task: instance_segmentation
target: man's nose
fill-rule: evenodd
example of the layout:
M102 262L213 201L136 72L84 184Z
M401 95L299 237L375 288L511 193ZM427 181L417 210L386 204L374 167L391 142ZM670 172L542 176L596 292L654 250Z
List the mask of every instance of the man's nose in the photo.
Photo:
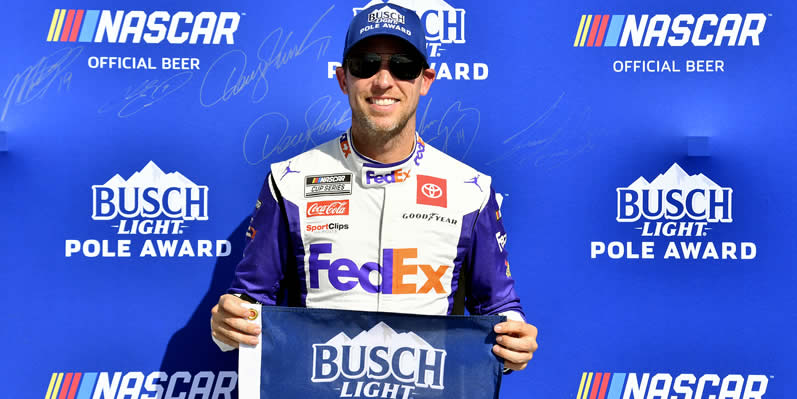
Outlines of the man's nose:
M383 59L379 70L375 76L374 85L379 88L388 88L392 86L394 82L394 78L391 73L388 66L388 60Z
M393 83L393 76L387 68L382 68L376 73L376 78L374 83L376 87L383 88L389 88Z

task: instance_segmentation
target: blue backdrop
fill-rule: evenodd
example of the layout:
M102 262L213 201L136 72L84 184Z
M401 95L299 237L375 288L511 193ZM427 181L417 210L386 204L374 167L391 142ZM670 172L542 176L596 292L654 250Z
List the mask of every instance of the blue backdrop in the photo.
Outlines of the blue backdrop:
M513 274L530 322L540 329L540 349L527 369L503 379L502 397L564 398L613 396L598 384L598 373L610 373L622 385L647 381L635 398L697 398L697 380L706 380L704 397L725 390L730 396L788 398L795 385L795 241L790 231L794 223L796 102L794 4L770 0L637 2L624 0L494 4L469 0L416 1L426 23L429 54L439 77L418 108L418 129L426 142L494 177L495 189L501 193ZM81 397L83 384L108 392L105 397L222 397L234 386L235 354L221 354L209 338L209 310L229 284L241 250L248 218L269 165L332 138L349 126L350 113L331 71L340 59L347 22L368 0L322 2L302 0L282 3L185 1L163 4L147 0L131 1L61 3L34 1L3 3L0 123L0 235L3 326L0 337L8 346L2 361L7 397ZM696 214L711 194L724 221L691 215L624 217L645 206L655 210L657 193L678 192L667 207L677 210L687 193L697 190ZM132 198L108 197L121 187L151 187L159 200L170 187L169 200L131 206ZM656 222L671 222L675 235L655 234ZM685 259L683 246L699 244L697 259ZM123 200L132 214L109 215ZM646 246L653 259L635 258Z

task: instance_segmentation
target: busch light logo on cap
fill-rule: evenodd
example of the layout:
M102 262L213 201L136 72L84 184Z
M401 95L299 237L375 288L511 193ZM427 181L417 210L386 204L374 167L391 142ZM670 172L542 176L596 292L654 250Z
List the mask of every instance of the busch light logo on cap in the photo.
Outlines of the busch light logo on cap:
M405 17L400 13L392 8L386 6L371 12L368 16L368 22L373 23L384 23L405 24Z
M380 322L367 331L363 331L352 339L342 332L324 343L313 344L313 368L311 380L314 383L333 383L340 387L340 397L370 397L407 399L421 390L443 390L446 351L434 348L421 337L412 332L398 333L384 322Z
M390 0L386 2L379 0L373 0L361 7L356 7L352 10L356 14L368 8L381 3L388 4L394 4L398 6L414 10L419 17L424 30L430 57L438 57L442 49L440 44L465 43L465 19L466 9L456 8L442 0L432 1L422 1L410 2L402 0ZM387 6L369 14L369 23L373 14L378 14L372 18L386 17L382 12ZM402 18L402 22L392 21L394 23L404 23Z

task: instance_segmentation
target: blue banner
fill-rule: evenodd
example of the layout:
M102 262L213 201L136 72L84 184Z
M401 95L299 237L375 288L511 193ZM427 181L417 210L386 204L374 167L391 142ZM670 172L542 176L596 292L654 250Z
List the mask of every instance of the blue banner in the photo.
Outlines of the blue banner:
M369 397L405 399L412 398L498 398L503 366L501 360L493 354L491 349L495 342L494 325L504 320L504 316L421 316L401 314L263 306L262 311L262 335L259 348L242 348L240 368L241 397L246 397L247 383L244 376L257 374L252 368L260 368L260 398L365 398Z

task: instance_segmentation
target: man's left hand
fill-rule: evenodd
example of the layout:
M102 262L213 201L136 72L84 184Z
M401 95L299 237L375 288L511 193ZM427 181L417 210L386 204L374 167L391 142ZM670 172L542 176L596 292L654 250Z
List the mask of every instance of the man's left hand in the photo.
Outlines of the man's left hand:
M536 339L538 332L537 328L530 324L524 322L511 320L494 325L494 330L497 334L496 340L497 344L493 346L493 352L498 356L504 359L504 366L512 370L523 370L531 359L538 346Z

